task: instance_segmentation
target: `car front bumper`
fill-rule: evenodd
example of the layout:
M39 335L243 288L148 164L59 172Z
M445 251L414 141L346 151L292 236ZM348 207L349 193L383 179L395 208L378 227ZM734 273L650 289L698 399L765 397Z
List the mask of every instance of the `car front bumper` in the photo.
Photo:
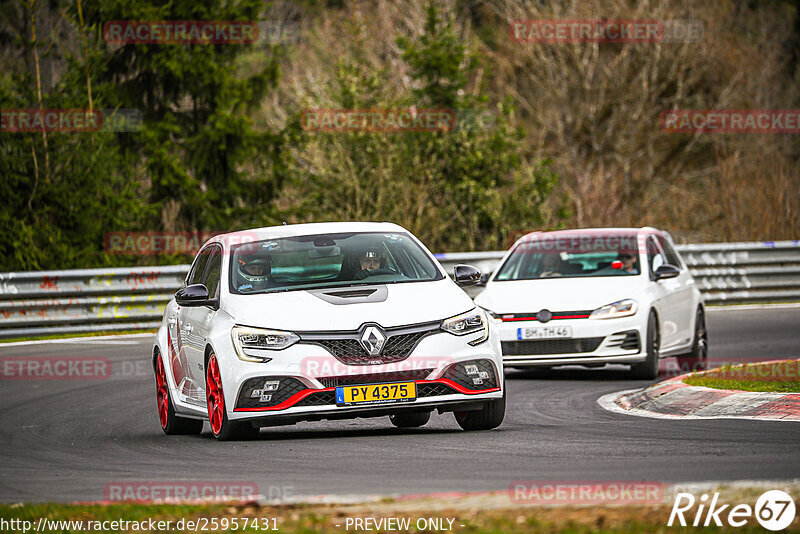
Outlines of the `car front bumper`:
M266 426L309 420L369 417L406 411L461 410L478 409L484 401L502 397L504 388L499 338L492 324L490 339L474 347L467 345L464 338L441 332L423 338L408 358L398 362L373 365L346 365L338 360L322 346L299 343L284 350L275 352L275 358L265 364L240 361L232 346L216 353L220 362L228 417L232 420L252 419L255 425ZM416 399L409 401L359 405L337 405L336 400L336 386L415 382L417 391ZM251 395L253 388L262 387L270 381L276 389L269 391L269 399L260 403L260 397ZM491 380L482 379L480 373L466 376L464 365L482 362L479 369L491 375Z
M644 349L646 322L640 316L645 314L638 313L630 317L607 319L560 319L542 323L535 320L529 321L496 321L501 339L503 355L503 362L506 367L576 365L603 365L607 363L617 363L628 364L642 362L646 356ZM523 339L520 330L527 328L558 327L571 327L571 337L529 340Z

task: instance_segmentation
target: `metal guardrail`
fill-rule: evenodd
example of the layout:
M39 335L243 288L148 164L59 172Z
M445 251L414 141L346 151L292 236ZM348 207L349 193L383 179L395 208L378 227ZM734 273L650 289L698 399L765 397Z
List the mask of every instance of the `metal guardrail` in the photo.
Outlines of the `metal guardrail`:
M102 331L121 331L151 329L157 328L165 306L185 278L189 265L175 266L0 273L0 338Z
M189 265L172 266L0 273L0 338L88 332L157 329L165 305L183 282ZM708 302L712 304L735 303L800 301L800 241L698 244L681 245L677 247ZM470 263L484 272L493 271L506 251L482 252L436 254L437 258L450 273L457 263ZM474 297L482 288L470 288L469 294Z

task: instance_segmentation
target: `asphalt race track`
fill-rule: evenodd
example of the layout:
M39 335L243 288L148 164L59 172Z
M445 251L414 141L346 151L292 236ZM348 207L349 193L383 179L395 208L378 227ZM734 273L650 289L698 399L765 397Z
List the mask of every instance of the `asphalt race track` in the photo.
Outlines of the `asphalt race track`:
M597 406L596 399L606 393L648 385L625 377L624 367L587 370L579 368L508 373L509 406L504 424L491 432L462 432L450 414L435 415L425 428L410 431L394 429L386 418L312 423L263 429L257 442L217 443L208 430L201 436L168 437L162 434L157 417L154 381L148 361L151 339L116 339L0 347L0 356L100 356L112 360L113 375L107 380L0 380L0 502L103 500L106 484L124 481L244 481L257 483L262 494L272 496L391 494L448 491L504 490L514 481L642 480L668 482L800 479L800 423L735 420L671 421L612 414ZM800 307L709 312L708 319L712 361L748 361L800 357Z

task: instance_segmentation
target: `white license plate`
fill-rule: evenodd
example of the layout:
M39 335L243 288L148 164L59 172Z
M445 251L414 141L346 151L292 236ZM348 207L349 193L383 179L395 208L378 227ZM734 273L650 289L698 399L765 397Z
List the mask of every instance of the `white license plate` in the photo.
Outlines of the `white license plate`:
M551 327L522 328L518 328L518 340L533 339L572 338L572 330L570 326L553 326Z

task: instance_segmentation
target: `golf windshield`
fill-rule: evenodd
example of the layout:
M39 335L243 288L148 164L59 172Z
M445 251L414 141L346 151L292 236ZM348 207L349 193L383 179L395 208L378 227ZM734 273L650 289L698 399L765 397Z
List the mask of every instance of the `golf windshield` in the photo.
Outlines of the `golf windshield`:
M330 287L440 280L443 276L428 254L406 233L349 233L345 234L325 234L274 239L242 244L232 248L230 286L232 293L248 294Z
M546 234L527 238L516 247L498 271L494 281L527 280L561 278L618 276L632 276L640 274L640 265L636 233L616 234L578 235L579 234L559 235Z

